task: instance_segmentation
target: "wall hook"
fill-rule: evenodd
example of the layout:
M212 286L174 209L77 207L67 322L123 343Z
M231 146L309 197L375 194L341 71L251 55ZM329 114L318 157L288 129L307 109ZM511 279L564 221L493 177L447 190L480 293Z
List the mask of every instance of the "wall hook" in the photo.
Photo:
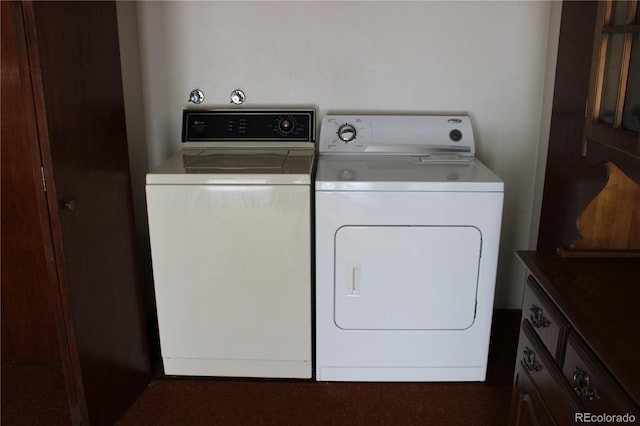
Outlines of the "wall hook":
M201 104L204 100L205 96L203 91L199 89L194 89L196 90L191 91L188 101L195 104Z
M245 93L241 90L239 89L235 89L237 90L232 91L230 97L231 103L232 103L236 105L240 105L245 102L246 97Z

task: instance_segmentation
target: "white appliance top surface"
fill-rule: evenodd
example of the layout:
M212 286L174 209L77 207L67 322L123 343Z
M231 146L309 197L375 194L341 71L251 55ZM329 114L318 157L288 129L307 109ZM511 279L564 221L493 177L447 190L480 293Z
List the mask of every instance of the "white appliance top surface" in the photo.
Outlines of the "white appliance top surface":
M202 149L194 148L186 148L180 151L159 166L151 170L146 177L146 184L310 184L315 155L313 148L236 148L223 147Z
M475 142L470 117L463 115L325 115L322 124L319 145L319 157L315 190L338 191L503 191L503 182L475 158Z
M456 161L436 161L420 156L321 155L318 161L315 189L321 191L468 191L503 192L504 185L501 179L475 158Z

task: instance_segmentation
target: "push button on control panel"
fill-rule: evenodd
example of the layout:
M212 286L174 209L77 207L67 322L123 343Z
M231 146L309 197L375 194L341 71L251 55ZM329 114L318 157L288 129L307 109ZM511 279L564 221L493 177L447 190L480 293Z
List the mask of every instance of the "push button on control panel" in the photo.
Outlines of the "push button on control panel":
M451 130L449 134L450 139L454 142L458 142L462 139L463 135L461 131L457 129L453 129L455 130Z

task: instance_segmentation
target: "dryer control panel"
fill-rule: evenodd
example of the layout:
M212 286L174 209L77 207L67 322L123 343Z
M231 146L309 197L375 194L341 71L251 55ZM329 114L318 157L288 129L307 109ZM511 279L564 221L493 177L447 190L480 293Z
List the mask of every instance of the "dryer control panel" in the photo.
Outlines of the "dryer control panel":
M444 155L475 156L474 138L470 118L466 116L412 115L327 115L323 120L320 133L319 153L324 154L338 153L345 154L418 155Z

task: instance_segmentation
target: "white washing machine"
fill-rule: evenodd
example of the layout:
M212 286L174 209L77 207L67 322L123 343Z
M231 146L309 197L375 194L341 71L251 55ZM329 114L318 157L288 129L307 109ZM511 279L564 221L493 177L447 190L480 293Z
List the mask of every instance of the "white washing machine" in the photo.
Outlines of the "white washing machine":
M492 314L503 201L503 182L476 158L473 132L468 116L328 115L322 122L315 189L316 235L316 378L320 381L485 381Z
M185 111L183 119L183 149L147 175L146 186L150 239L162 359L166 375L310 378L312 374L311 249L311 179L315 155L314 110L214 110L210 111Z

